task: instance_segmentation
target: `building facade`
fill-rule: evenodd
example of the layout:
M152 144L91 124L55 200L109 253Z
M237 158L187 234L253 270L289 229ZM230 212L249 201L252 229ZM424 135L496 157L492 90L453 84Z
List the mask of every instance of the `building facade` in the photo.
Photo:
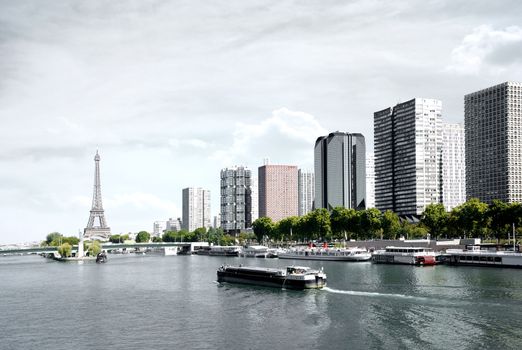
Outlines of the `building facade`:
M165 221L156 221L153 223L153 227L152 236L155 237L161 237L164 232L165 231L167 226L167 222Z
M366 181L365 140L363 135L356 133L352 134L337 131L326 136L319 137L316 141L314 151L315 197L315 208L325 208L330 210L338 206L360 210L366 208Z
M375 205L380 211L391 210L400 215L421 215L427 205L440 202L442 189L441 172L441 149L442 145L441 118L442 102L435 99L416 98L374 113L374 144L375 166Z
M204 227L209 229L211 221L210 191L200 188L186 188L182 190L182 228L189 231L193 231L198 228Z
M310 171L305 171L299 168L298 173L298 215L303 216L312 210L315 196L315 190L314 173Z
M177 219L172 218L168 218L170 219L166 221L166 231L173 231L177 232L181 230L182 224L181 218L175 218Z
M512 82L506 82L476 92L465 95L465 125L466 191L467 198L477 198L483 202L490 203L495 199L510 203L522 201L522 83Z
M298 215L298 170L297 166L285 165L264 165L258 168L258 179L259 217L269 217L275 222L287 217Z
M225 233L232 234L236 234L252 226L252 177L251 170L245 167L241 167L228 168L221 170L220 177L221 199L220 203L221 207L221 227Z
M465 179L466 175L465 168L465 155L464 126L460 123L442 123L442 202L447 211L449 211L466 201L466 192Z
M375 208L375 170L374 157L374 153L366 153L366 208Z

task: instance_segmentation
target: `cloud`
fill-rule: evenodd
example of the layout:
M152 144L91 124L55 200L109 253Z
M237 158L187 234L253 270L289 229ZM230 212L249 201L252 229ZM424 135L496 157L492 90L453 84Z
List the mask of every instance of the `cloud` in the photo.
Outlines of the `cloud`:
M522 29L518 26L510 26L504 29L497 30L488 25L483 25L474 29L472 33L465 36L460 45L453 49L451 56L452 62L446 69L450 71L463 74L478 74L485 70L498 70L507 69L511 63L520 62L522 58Z
M225 164L261 163L261 159L268 157L280 163L292 163L296 165L305 165L310 166L313 160L313 146L316 138L328 132L313 115L299 111L293 111L286 108L281 108L273 111L271 116L256 123L237 123L233 135L233 139L230 147L215 151L210 159L219 160Z

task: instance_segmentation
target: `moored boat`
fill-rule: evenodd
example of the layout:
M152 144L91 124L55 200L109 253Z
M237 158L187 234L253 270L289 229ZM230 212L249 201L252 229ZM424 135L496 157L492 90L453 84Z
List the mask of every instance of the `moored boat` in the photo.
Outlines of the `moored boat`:
M211 246L209 252L208 250L208 255L213 256L238 256L241 250L239 246Z
M398 264L420 265L421 266L438 264L440 261L441 254L432 250L431 248L419 247L398 247L390 246L382 250L373 251L372 258L373 262L377 263Z
M496 267L511 267L522 268L522 254L520 251L519 246L488 244L475 244L473 245L466 245L464 249L447 249L444 258L444 262L453 265L481 266Z
M321 288L326 286L326 274L321 270L313 270L308 267L296 266L289 266L285 269L254 267L232 266L222 265L217 271L217 282L223 282L247 284L274 287L292 289L308 289Z
M245 257L266 258L268 254L268 247L260 245L251 245L253 246L248 246L242 249L241 253L240 251L240 256Z
M366 261L370 260L372 256L370 252L363 248L356 248L317 248L295 249L290 249L284 252L278 253L278 258L283 259L312 260L348 261L355 262Z

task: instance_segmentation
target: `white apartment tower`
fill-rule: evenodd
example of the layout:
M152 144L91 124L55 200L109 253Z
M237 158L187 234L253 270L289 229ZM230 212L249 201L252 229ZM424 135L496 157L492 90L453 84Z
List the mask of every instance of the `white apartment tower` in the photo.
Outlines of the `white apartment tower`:
M465 135L466 143L465 147L466 161L466 198L477 198L483 202L490 203L495 199L510 203L517 202L522 202L522 83L514 82L507 82L465 95Z
M374 153L366 153L366 208L375 208L375 170L374 157Z
M313 203L315 196L315 190L314 173L310 171L304 171L301 169L298 170L298 216L304 216L313 209Z
M211 226L210 191L200 188L186 188L182 190L182 228L189 231L194 231L195 229L203 227L208 228Z
M459 123L442 123L442 203L448 212L466 201L466 184L465 179L466 175L465 166L465 151L464 128L463 124Z
M221 201L221 227L227 234L236 234L246 229L251 227L252 221L252 177L251 170L242 166L222 169L220 175Z
M441 118L442 102L436 99L414 98L414 99L374 113L374 144L375 166L375 202L377 208L382 211L391 210L400 215L420 215L428 204L441 202L441 149L442 145Z

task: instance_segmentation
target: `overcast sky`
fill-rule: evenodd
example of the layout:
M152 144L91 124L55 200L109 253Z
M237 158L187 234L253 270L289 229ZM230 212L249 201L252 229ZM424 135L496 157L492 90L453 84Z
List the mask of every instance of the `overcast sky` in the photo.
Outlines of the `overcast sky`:
M103 202L107 221L113 233L151 231L154 221L181 216L181 188L202 187L212 190L212 215L219 213L219 171L226 166L245 165L256 171L266 157L274 164L290 164L312 169L314 139L335 130L365 134L368 151L373 149L373 112L417 96L442 100L445 121L463 122L463 95L505 81L522 81L522 3L518 1L377 1L373 0L355 1L145 1L0 0L0 244L40 240L53 231L74 236L86 226L91 206L95 151L100 151Z

